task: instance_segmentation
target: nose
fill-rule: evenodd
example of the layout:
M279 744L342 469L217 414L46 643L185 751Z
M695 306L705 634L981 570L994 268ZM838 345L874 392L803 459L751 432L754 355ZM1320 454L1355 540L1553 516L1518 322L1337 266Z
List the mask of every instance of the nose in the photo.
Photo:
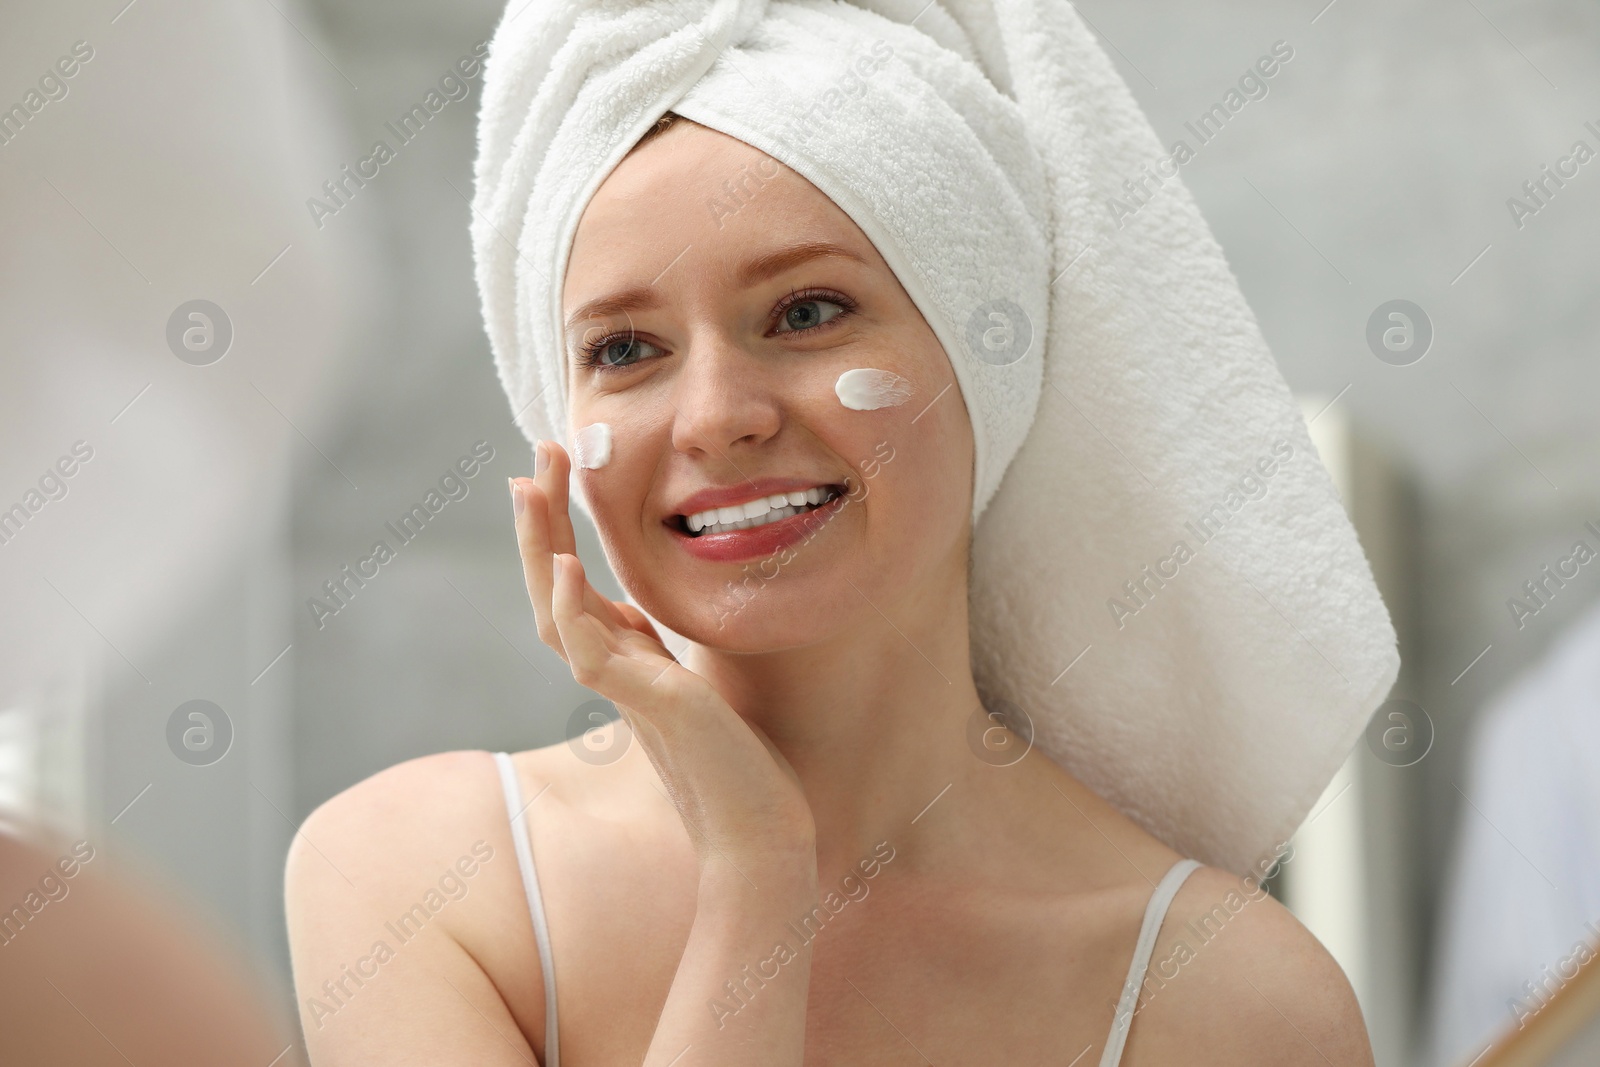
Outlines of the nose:
M669 396L674 408L672 438L675 449L686 454L699 453L714 460L737 461L737 454L774 437L781 422L781 401L773 375L780 369L763 363L725 335L709 332L692 341Z

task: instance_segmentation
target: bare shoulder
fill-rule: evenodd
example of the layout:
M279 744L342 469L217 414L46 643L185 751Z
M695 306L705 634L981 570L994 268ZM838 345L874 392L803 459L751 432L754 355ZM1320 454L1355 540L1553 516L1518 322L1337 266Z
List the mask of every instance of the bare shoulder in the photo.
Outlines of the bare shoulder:
M370 895L382 895L387 887L415 875L438 877L439 863L453 864L452 850L469 854L482 831L499 824L490 816L504 808L491 754L480 751L451 751L411 759L387 768L351 786L320 804L303 822L289 849L286 876L290 890L310 888L334 880ZM478 852L495 851L496 842L484 841Z
M492 755L482 751L453 751L407 760L360 781L319 805L302 823L289 849L285 873L285 899L294 983L309 1050L318 1065L368 1062L527 1063L543 1035L536 972L517 959L519 919L532 937L519 889L506 806ZM500 956L480 950L476 930L499 925Z
M1256 883L1211 866L1194 869L1172 901L1154 947L1122 1061L1127 1067L1178 1062L1197 1064L1256 1062L1323 1067L1371 1067L1373 1060L1363 1017L1347 977L1329 952L1292 913Z
M620 719L574 740L516 754L515 758L527 811L525 821L550 928L557 968L582 971L568 982L575 992L593 979L629 984L647 960L659 956L663 966L677 966L672 948L679 933L685 938L695 907L698 862L680 816L651 761ZM597 1004L608 1001L601 985L592 992Z

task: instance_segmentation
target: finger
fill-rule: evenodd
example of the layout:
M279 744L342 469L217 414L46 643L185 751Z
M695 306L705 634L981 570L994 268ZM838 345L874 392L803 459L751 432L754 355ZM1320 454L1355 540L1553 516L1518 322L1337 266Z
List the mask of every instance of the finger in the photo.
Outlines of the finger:
M543 469L534 477L534 484L539 487L548 504L545 509L548 546L544 552L576 554L575 532L570 517L570 457L562 446L553 441L543 440L536 444L536 452L543 452ZM586 583L585 608L619 627L632 627L632 622L616 608L615 604L594 589L591 583Z
M513 494L519 486L524 491L524 513L517 521L519 548L523 561L526 586L535 612L538 632L543 641L565 659L566 655L558 629L555 625L550 607L552 591L552 534L551 508L546 494L534 479L510 479ZM636 629L632 620L618 609L617 605L601 594L585 579L583 586L583 608L616 629ZM654 636L653 627L648 632Z
M636 628L628 616L624 614L620 604L606 597L594 588L593 584L586 579L584 585L584 606L587 611L609 624L610 628L617 631L633 632Z
M644 613L634 605L624 602L616 602L615 606L618 612L623 616L626 625L638 632L664 645L654 625Z
M608 696L603 679L608 673L607 668L617 648L612 642L609 627L583 607L583 589L586 579L581 562L575 554L562 553L557 556L561 563L560 574L554 577L551 600L552 617L574 678L579 684Z
M519 550L522 560L526 586L536 618L537 631L541 640L565 659L566 655L552 612L552 555L548 501L543 489L532 479L514 478L510 480L514 509L518 492L522 495L523 507L515 521Z
M586 580L582 566L575 555L561 554L562 568L553 590L552 610L575 680L616 703L632 708L656 707L673 702L673 694L666 683L674 680L666 677L676 662L655 642L647 641L643 635L629 628L614 632L602 620L581 609L579 586Z
M575 534L570 517L570 484L571 464L569 455L563 447L555 441L545 440L540 442L546 458L544 469L534 477L535 482L544 492L549 502L551 550L560 553L576 554Z

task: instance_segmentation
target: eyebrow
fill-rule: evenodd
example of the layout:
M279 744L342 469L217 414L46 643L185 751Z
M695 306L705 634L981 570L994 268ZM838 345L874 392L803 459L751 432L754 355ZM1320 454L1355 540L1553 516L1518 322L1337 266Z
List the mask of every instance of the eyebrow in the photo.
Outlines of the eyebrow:
M828 242L802 242L758 257L745 263L735 275L735 283L741 288L747 288L780 274L802 263L819 258L844 258L866 265L867 260L853 250ZM583 304L568 319L566 325L569 330L586 320L659 307L658 293L649 285L632 287Z

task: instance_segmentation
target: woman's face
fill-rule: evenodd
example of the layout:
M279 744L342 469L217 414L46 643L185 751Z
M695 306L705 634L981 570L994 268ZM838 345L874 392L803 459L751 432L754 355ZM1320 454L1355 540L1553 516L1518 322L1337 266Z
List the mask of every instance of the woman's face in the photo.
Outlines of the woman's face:
M570 426L579 455L596 422L610 426L611 458L592 470L573 464L613 569L640 606L671 629L707 647L749 653L808 645L877 612L965 589L974 442L962 396L943 348L884 260L848 216L809 182L739 140L682 120L629 155L600 187L579 222L563 292ZM740 507L756 498L768 501L767 524L732 530L691 530L711 507ZM834 501L781 519L775 494L831 487ZM905 397L879 396L885 406L846 406L835 387L845 390L886 381Z

